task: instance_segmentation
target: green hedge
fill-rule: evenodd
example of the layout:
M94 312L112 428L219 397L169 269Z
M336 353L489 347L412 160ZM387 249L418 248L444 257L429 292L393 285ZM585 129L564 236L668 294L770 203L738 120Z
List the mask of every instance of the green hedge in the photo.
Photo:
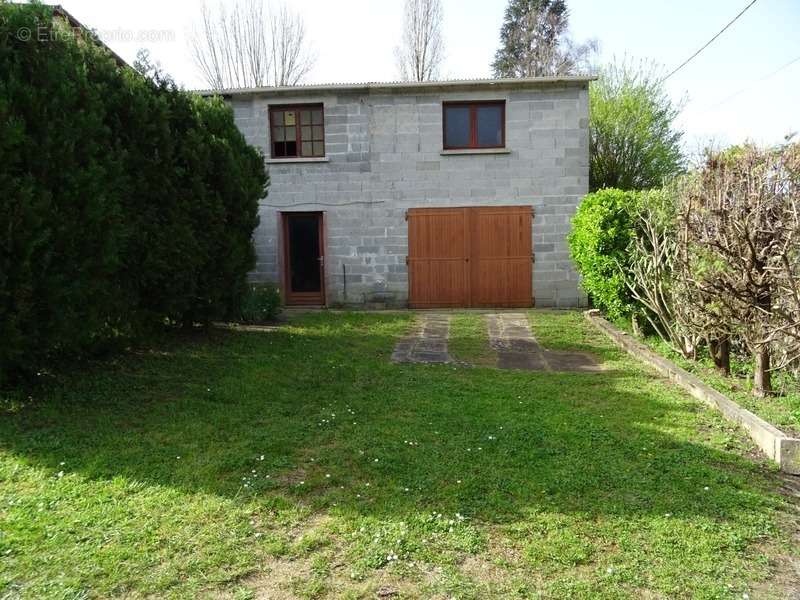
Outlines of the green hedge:
M40 369L55 357L84 355L117 340L140 335L159 325L209 319L237 312L255 259L251 238L258 221L258 199L264 195L268 183L262 156L247 144L235 125L231 112L221 99L204 99L180 90L170 80L146 78L129 68L121 69L104 50L85 40L74 40L46 6L0 3L0 249L0 381L10 374ZM41 32L44 28L62 32L58 35L20 39L19 31Z
M628 246L634 233L632 215L637 203L637 192L607 188L585 195L572 221L572 230L568 238L571 255L582 278L582 287L592 299L594 305L614 319L629 315L633 309L634 303L626 286L624 274L629 259Z

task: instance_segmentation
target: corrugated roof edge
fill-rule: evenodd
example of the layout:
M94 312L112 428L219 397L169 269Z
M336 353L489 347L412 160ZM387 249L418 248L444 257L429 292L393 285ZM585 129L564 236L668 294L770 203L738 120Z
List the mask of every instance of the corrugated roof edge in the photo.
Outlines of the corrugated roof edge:
M44 4L53 11L54 16L59 16L67 20L71 28L79 29L88 33L92 40L107 51L115 61L119 67L129 67L130 65L96 35L95 30L84 25L70 13L60 5L56 5Z
M234 95L261 94L283 95L292 94L302 95L308 93L350 91L405 91L470 88L489 89L493 87L516 88L527 88L542 85L565 84L581 84L596 80L597 76L588 75L584 76L567 76L523 78L487 79L473 79L417 82L377 82L312 84L277 87L270 86L246 88L237 88L217 90L194 90L198 94L206 96L219 95L227 96Z

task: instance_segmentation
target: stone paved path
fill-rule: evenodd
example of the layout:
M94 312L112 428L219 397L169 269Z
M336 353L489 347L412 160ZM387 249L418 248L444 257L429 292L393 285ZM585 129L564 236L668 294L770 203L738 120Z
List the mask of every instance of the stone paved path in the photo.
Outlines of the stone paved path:
M498 353L498 368L507 369L550 370L542 348L532 335L526 314L502 313L500 314L490 314L486 316L490 347Z
M596 372L602 369L591 355L579 352L569 352L546 350L539 345L532 333L527 316L523 313L501 313L486 315L490 346L498 353L497 367L503 369L543 370L552 371L575 371Z
M392 361L400 363L440 364L453 362L448 352L448 345L450 316L442 314L420 314L417 319L412 329L407 336L403 338L397 343L392 356Z

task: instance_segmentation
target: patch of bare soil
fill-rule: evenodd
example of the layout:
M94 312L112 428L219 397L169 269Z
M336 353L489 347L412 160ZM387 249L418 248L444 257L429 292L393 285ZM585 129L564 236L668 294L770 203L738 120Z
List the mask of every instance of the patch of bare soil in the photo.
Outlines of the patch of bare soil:
M258 600L293 600L299 597L292 591L292 581L297 580L309 580L312 575L310 561L304 559L288 560L271 558L263 566L263 573L244 582L245 586L254 592L253 597Z

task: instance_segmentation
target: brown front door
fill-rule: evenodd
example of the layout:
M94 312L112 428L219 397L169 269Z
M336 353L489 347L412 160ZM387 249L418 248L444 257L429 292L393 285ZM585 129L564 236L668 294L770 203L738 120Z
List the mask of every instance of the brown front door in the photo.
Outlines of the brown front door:
M527 307L533 305L532 282L532 208L528 206L484 207L433 209L411 209L408 214L409 228L409 305L418 308L447 307Z
M283 237L283 274L286 305L325 305L324 272L324 252L323 213L301 213L282 213Z

